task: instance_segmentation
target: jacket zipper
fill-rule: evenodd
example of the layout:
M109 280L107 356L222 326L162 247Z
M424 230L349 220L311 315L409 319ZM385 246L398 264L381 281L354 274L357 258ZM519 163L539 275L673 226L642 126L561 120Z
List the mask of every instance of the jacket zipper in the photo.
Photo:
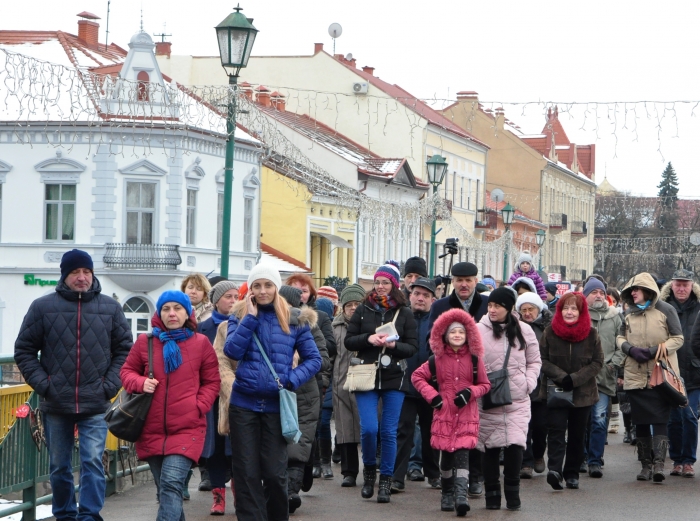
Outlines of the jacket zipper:
M164 404L164 409L163 407L164 415L164 432L165 434L163 442L163 454L165 454L167 438L168 437L167 424L167 405L168 401L169 379L169 374L166 374L166 384Z
M80 413L79 408L79 399L80 365L80 342L81 320L81 299L82 293L78 292L78 305L77 328L77 352L76 375L76 388L75 392L76 406L76 414Z

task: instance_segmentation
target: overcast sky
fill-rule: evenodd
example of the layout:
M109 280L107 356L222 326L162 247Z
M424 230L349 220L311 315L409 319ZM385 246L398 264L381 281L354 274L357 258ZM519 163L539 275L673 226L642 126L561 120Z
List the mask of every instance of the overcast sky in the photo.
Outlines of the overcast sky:
M343 26L343 33L336 43L337 53L352 53L359 66L375 66L375 75L399 85L418 97L453 98L458 90L477 90L482 101L515 102L610 102L700 100L697 51L700 47L700 2L668 0L664 2L616 0L500 1L487 2L434 0L430 2L383 0L321 1L243 0L242 6L259 31L253 55L312 54L314 42L321 42L332 52L328 26L335 21ZM695 155L700 139L700 105L692 117L694 103L670 105L636 105L636 121L631 105L627 105L628 130L623 129L624 105L618 105L618 131L613 133L615 119L611 105L575 105L560 117L572 142L597 145L597 183L601 182L607 169L608 180L619 189L653 195L666 162L672 161L680 180L680 196L700 196L700 169ZM218 0L111 0L110 39L125 48L131 35L139 29L142 6L144 29L150 33L172 33L173 54L218 55L213 27L226 17L235 3ZM60 30L77 33L77 13L86 10L100 16L100 41L105 39L107 0L29 0L25 2L2 1L1 29ZM520 125L526 133L539 133L544 123L542 107L505 106L506 116Z

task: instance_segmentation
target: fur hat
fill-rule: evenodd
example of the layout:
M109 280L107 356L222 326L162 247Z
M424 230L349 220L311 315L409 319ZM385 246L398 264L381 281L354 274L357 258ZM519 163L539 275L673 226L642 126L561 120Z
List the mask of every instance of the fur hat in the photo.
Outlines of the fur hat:
M361 285L357 284L350 284L343 289L341 293L340 300L340 304L343 308L347 303L355 301L360 302L364 300L366 293L364 289Z
M387 278L391 281L394 287L399 288L400 272L399 265L396 261L392 260L387 260L384 265L380 266L377 271L374 275L374 281L380 276Z
M445 341L445 336L449 327L455 322L459 322L464 326L466 333L468 352L479 357L483 357L484 350L480 334L476 324L471 316L465 310L458 308L453 308L440 315L435 322L430 333L430 346L437 359L443 355L447 345Z
M217 302L227 292L231 290L236 290L238 289L237 285L233 282L226 280L222 280L213 286L209 293L209 299L212 305L216 306Z
M274 268L271 264L265 263L261 263L254 266L249 275L247 283L249 288L252 287L253 282L260 279L266 279L271 281L276 287L278 291L282 285L281 277L279 271Z

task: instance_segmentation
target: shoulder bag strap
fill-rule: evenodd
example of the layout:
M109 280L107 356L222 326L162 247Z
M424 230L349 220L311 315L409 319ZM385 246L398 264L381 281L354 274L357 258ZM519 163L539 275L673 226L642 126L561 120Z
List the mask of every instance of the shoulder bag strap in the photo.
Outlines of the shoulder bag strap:
M397 319L400 313L401 309L401 307L397 307L396 310L395 314L391 323L395 325Z
M153 336L150 332L148 335L148 375L149 379L154 379L153 364Z
M477 385L478 381L478 357L475 355L471 355L473 367L473 379L472 383L473 385Z
M504 361L503 368L506 369L508 364L511 351L511 347L506 335L504 333L504 338L506 343L508 347L507 348L506 355Z
M277 384L279 389L282 389L283 387L280 382L280 380L269 359L261 345L258 336L254 331L253 336L254 340L261 353L273 376Z
M659 344L655 358L655 362L664 361L669 365L668 362L668 357L667 350L665 344L666 343L662 343L660 344Z

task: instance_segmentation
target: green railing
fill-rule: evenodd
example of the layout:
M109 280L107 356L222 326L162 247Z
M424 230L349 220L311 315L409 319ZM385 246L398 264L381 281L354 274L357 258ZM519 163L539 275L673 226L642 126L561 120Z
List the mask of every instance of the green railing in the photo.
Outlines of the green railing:
M26 402L34 409L38 406L38 396L26 384L3 388L0 394L0 418L2 422L0 429L0 496L22 492L22 503L0 505L0 518L23 511L22 521L36 521L36 506L52 502L53 494L37 497L37 485L49 481L49 457L47 447L42 443L39 450L32 437L29 417L16 419L15 412L16 408ZM129 452L132 447L119 445L119 441L109 435L103 460L107 473L107 496L116 492L116 479L149 470L148 464L120 470L118 469L119 451ZM80 461L78 447L74 446L72 455L73 471L79 470ZM14 357L0 357L0 364L14 364ZM27 391L32 392L27 399ZM76 485L76 493L80 489Z

